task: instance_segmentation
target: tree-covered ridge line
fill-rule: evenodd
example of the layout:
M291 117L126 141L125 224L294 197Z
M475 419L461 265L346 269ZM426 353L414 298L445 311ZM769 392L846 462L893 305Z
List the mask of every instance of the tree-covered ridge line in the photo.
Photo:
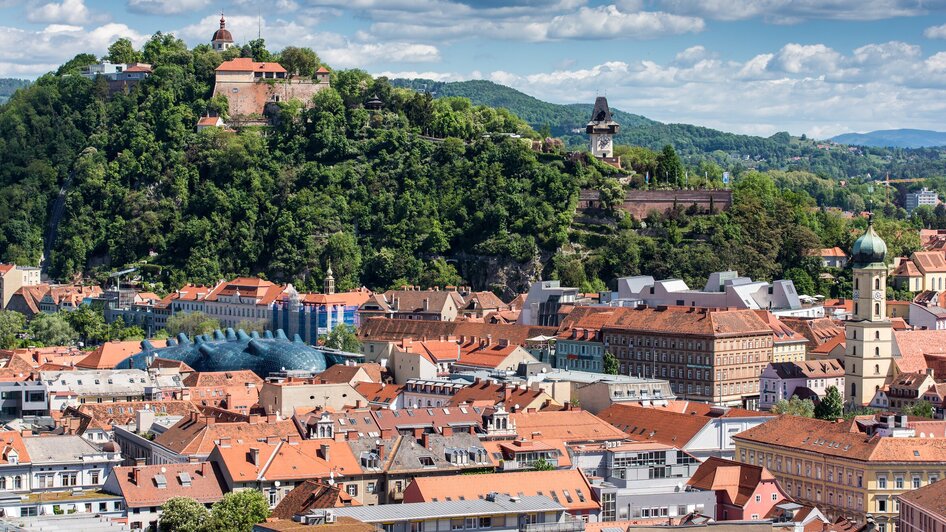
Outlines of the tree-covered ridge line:
M835 271L838 282L822 281L820 266L806 255L814 247L848 246L864 222L821 207L838 206L858 212L869 199L887 216L876 225L898 254L909 250L918 220L902 221L906 214L854 179L845 184L804 172L734 170L734 208L711 216L692 216L687 206L635 221L613 208L627 190L614 177L615 169L588 157L570 157L557 145L533 146L543 136L507 109L474 104L461 97L434 98L353 69L332 71L331 88L318 93L308 107L301 102L281 102L273 127L194 131L197 118L222 102L211 98L215 68L228 56L285 59L286 50L274 55L260 42L221 54L202 44L191 50L173 36L157 34L139 50L120 40L108 52L113 62L142 61L153 64L153 75L129 92L108 96L101 83L73 74L97 58L84 53L16 94L0 111L0 260L35 265L42 253L44 228L61 185L72 176L57 237L46 260L53 279L103 279L105 274L135 264L151 289L162 293L190 282L207 284L241 275L259 275L278 282L291 282L301 291L317 290L330 263L341 291L361 285L380 290L403 285L442 286L465 282L510 296L536 278L555 278L589 290L602 289L619 276L645 273L660 278L677 277L701 286L710 272L733 268L760 280L789 276L807 290L841 294L847 277ZM621 157L639 173L627 187L642 186L642 174L664 175L662 185L721 186L722 166L707 158L696 165L666 145L658 152L642 147L619 146ZM610 202L602 224L575 222L578 193L583 188L599 189ZM362 104L375 95L385 103L382 112L368 112ZM303 51L309 66L322 63L312 51Z
M743 169L805 171L836 179L857 177L864 178L869 174L877 178L886 174L896 177L929 177L946 175L946 151L942 148L899 148L831 146L827 143L802 137L793 137L783 132L766 138L724 132L704 127L685 124L661 123L611 107L614 117L623 127L615 139L616 143L658 150L670 143L690 164L697 165L703 160L713 161L728 170L739 171ZM485 80L454 82L440 82L423 79L398 79L391 82L395 85L435 93L436 97L467 97L475 104L507 108L535 128L561 137L569 147L579 147L588 143L583 131L593 108L593 103L562 105L545 102L514 89Z
M16 90L27 87L31 82L28 80L12 78L0 78L0 104L5 102L14 94Z

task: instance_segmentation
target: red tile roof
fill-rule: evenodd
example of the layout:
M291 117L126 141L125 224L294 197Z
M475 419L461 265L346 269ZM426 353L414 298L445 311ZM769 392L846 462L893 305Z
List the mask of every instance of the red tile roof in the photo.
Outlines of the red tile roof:
M831 338L820 345L810 350L810 353L826 355L830 354L834 349L840 345L842 347L846 345L846 341L845 334L842 332Z
M297 515L306 514L315 509L325 509L350 506L360 506L361 504L350 496L338 485L331 485L313 480L307 480L297 486L285 496L271 513L269 518L290 520Z
M182 496L194 499L203 504L216 502L222 498L225 488L213 464L205 462L139 466L126 466L114 468L112 472L114 479L110 478L105 485L106 489L124 498L127 506L131 508L162 506L169 498ZM164 488L158 486L162 476L165 484ZM186 479L191 481L188 487Z
M278 63L270 62L256 62L251 58L237 58L232 60L223 62L215 71L237 71L241 72L245 71L262 72L287 73L286 69Z
M512 496L530 496L545 495L567 508L569 512L596 511L600 510L599 502L594 499L594 494L587 480L580 470L554 470L496 473L492 474L416 477L404 492L404 503L427 502L483 498L491 492L498 492Z
M616 428L604 420L586 411L577 409L569 409L557 411L540 411L536 412L522 411L510 414L510 421L515 422L517 432L524 437L531 438L561 440L569 443L624 440L628 438L627 434Z
M710 457L702 463L687 484L698 489L709 491L722 491L726 493L729 502L740 507L745 506L762 481L771 481L776 478L764 467L737 462L716 457Z
M899 357L895 356L894 360L900 372L917 372L924 371L927 366L925 355L931 354L935 355L946 354L946 331L928 330L912 330L898 331L894 330L894 354L899 353Z
M113 341L107 342L98 347L87 356L80 361L76 363L77 367L85 369L114 369L117 364L130 356L138 353L142 351L140 340L132 340L130 341ZM167 343L166 340L150 340L151 344L156 348L166 347Z
M392 384L369 382L360 382L354 386L355 390L370 401L372 403L388 405L393 404L400 394L404 387Z
M772 334L769 325L751 310L718 310L696 309L685 307L649 307L641 309L626 309L617 315L615 319L603 327L604 330L624 330L662 332L672 332L677 334L719 337L766 334Z
M922 277L922 275L913 262L908 259L904 259L894 271L892 276L903 277Z
M781 447L869 462L908 462L931 463L946 461L946 438L919 438L870 436L864 433L852 429L852 424L847 422L842 423L784 415L766 423L733 436L736 440L743 440Z
M293 436L299 437L299 433L293 421L287 420L267 422L263 419L255 423L239 421L235 422L217 421L213 416L192 416L182 420L155 438L156 442L181 455L194 456L208 456L220 438L228 438L235 444L264 440L268 437L275 437L283 439Z
M501 403L505 404L511 410L514 405L519 405L523 408L533 405L535 401L544 399L547 404L554 400L543 390L497 383L485 380L476 382L458 391L448 402L448 406L458 406L464 404L484 404L491 406Z
M493 341L506 340L515 345L524 345L527 339L541 335L554 336L557 328L506 324L492 324L468 322L450 322L400 319L390 319L374 317L363 322L359 330L359 337L365 341L401 341L406 338L417 340L437 340L442 338L453 337L467 341L471 339L485 339L491 335Z
M912 260L921 271L927 273L939 273L946 272L946 258L942 251L918 251L913 253Z

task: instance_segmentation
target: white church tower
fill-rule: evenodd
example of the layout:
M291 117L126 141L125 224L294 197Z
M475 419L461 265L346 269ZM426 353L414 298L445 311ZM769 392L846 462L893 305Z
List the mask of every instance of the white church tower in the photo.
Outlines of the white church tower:
M223 14L221 14L220 27L213 35L211 43L213 49L218 52L226 50L235 46L232 36L229 30L226 29L226 22Z

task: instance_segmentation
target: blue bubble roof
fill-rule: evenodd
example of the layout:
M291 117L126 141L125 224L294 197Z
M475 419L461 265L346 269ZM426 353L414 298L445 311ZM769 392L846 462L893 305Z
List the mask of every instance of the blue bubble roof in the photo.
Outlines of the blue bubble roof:
M159 358L183 362L198 372L250 370L264 378L273 372L300 370L320 373L330 366L361 356L330 349L306 345L297 334L293 340L288 339L282 330L277 330L275 334L267 331L262 336L255 332L248 334L242 330L236 331L228 328L225 332L218 330L211 334L196 336L192 342L183 332L175 339L168 339L168 347L156 348L146 340L142 342L142 351L120 362L115 368L122 369L147 369L155 358Z

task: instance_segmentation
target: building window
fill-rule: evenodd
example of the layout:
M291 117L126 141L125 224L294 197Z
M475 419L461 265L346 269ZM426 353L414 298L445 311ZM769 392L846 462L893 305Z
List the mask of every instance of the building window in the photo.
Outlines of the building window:
M921 486L921 480L919 476L913 476L912 481L912 485L913 489L919 489Z
M878 498L877 501L877 511L880 512L887 512L887 500L884 498Z
M354 497L358 495L358 485L356 484L347 484L346 487L346 491L349 495Z
M904 480L902 476L898 476L896 477L895 478L895 489L902 490L904 487Z
M878 489L887 489L887 480L885 476L879 476L877 480Z

